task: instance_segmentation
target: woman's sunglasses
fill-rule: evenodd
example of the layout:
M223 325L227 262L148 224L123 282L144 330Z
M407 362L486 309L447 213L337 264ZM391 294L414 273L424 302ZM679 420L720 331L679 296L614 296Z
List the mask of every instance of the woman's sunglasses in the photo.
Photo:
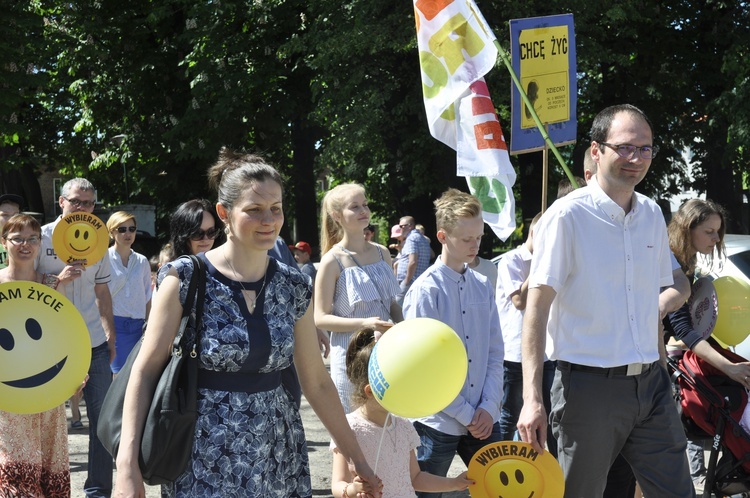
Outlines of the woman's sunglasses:
M207 238L212 240L217 238L221 230L215 227L213 227L207 230L200 229L190 236L190 239L194 241L199 241Z
M117 231L122 234L127 232L134 233L135 233L137 229L136 226L131 226L127 227L122 226L118 227L117 226Z

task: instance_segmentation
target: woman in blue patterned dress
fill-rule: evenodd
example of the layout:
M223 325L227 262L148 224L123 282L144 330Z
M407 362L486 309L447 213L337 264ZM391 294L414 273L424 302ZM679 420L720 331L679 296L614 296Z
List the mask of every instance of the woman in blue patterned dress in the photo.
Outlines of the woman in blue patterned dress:
M217 163L209 171L210 182L218 191L217 213L227 227L228 243L199 256L207 263L206 296L200 342L198 416L191 459L185 472L173 483L162 488L163 494L176 497L246 497L269 498L310 497L312 493L306 443L293 384L285 381L292 364L296 367L301 387L313 409L352 462L359 476L367 483L373 496L380 497L380 482L369 467L347 423L333 385L323 365L318 349L310 302L311 294L309 278L268 257L283 223L281 176L260 157L223 150ZM178 328L192 267L184 258L166 265L159 273L160 289L156 296L140 353L133 367L124 406L121 444L117 458L116 497L144 497L144 490L138 465L138 451L142 425L155 383L168 357L169 347Z
M386 247L364 240L363 229L370 224L370 212L364 189L360 184L347 183L336 186L325 195L321 210L321 260L315 284L315 323L318 328L331 331L330 371L344 409L348 414L354 407L350 404L353 387L346 374L345 358L349 342L355 331L365 328L371 328L381 333L403 319L401 308L395 299L399 289L398 284L393 272L390 253Z

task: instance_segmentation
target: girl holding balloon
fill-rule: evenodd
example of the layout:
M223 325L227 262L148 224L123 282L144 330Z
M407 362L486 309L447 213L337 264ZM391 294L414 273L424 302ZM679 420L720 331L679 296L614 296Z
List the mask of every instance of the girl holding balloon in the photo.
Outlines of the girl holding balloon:
M682 204L668 225L668 232L670 248L689 279L694 279L698 253L704 254L712 265L715 253L720 258L725 254L724 237L726 231L725 214L722 207L710 200L692 199ZM713 348L698 331L694 330L688 306L686 303L682 308L668 315L664 321L665 329L677 340L681 341L697 355L732 379L750 389L750 362L733 363Z
M390 414L375 398L369 383L368 367L371 354L376 343L375 329L366 328L354 334L346 353L346 373L353 387L352 402L357 408L346 417L370 466L375 468L383 483L383 498L416 496L415 491L436 492L462 491L474 482L467 478L467 471L453 478L438 476L420 470L415 451L421 440L412 424L406 419ZM332 441L331 449L334 454L331 489L334 498L353 498L363 492L362 482L350 473L347 461Z
M364 189L360 184L348 183L336 186L325 195L321 209L321 250L322 258L315 283L314 302L314 317L317 328L331 332L330 372L346 414L351 411L349 403L353 388L346 375L345 357L349 342L355 331L364 328L372 328L380 334L403 319L401 308L396 299L399 287L392 269L391 257L388 249L381 245L366 241L362 235L364 228L370 224L370 211Z

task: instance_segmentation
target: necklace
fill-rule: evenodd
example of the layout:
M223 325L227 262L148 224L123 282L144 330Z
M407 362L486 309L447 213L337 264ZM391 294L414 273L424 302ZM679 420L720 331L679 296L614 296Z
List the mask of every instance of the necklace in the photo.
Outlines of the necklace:
M267 271L264 272L263 281L260 290L256 292L255 296L250 303L249 307L249 311L251 314L254 313L255 308L258 297L260 296L264 288L266 281L266 277ZM227 258L225 252L223 255L225 261L232 271L235 277L237 282L244 291L251 291L252 289L246 288L235 270L233 266Z

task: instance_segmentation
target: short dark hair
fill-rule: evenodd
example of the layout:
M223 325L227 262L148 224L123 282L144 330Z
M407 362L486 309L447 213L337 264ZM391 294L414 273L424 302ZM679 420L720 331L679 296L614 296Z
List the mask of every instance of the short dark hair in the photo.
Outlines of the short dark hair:
M34 231L41 237L41 226L37 219L30 215L24 214L17 214L12 216L4 226L2 230L2 237L6 238L9 233L16 231L20 231L27 227L32 229Z
M625 112L643 119L648 124L653 137L653 127L651 122L644 112L638 108L630 104L621 104L608 107L602 110L594 119L590 133L591 140L600 143L607 141L612 122L618 113Z

